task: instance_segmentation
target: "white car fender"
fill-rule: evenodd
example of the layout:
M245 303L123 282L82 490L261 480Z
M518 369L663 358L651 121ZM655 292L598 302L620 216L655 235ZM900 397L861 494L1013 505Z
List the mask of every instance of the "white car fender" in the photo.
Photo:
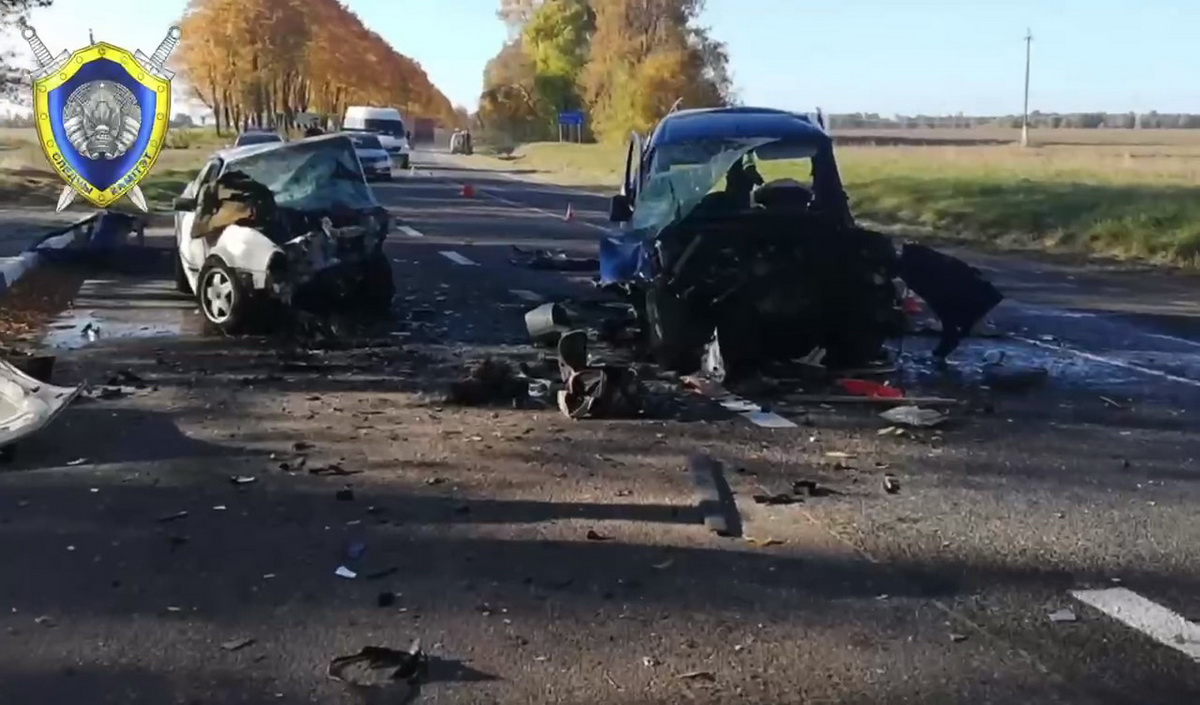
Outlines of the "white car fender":
M6 361L0 360L0 448L14 443L42 429L47 425L78 396L82 389L82 385L72 388L55 386L43 383L27 375Z
M266 282L268 266L272 258L277 254L283 252L281 248L259 231L242 225L232 225L225 228L208 255L219 257L227 266L236 271L250 273L254 289L263 289L267 286Z

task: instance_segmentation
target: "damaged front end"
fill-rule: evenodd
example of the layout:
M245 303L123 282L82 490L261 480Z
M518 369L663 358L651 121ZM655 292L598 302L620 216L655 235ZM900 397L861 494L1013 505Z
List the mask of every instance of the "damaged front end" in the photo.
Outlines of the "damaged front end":
M809 126L795 129L788 139L772 136L702 137L672 141L672 129L659 126L650 145L638 157L637 171L618 198L634 204L625 230L601 241L601 286L626 293L637 310L645 351L663 366L681 374L692 374L716 358L723 376L748 377L770 362L797 360L819 351L825 367L836 369L869 367L885 358L887 340L905 333L906 319L898 279L922 297L943 321L944 339L937 353L947 355L966 332L1001 300L1000 293L965 263L919 245L907 245L899 253L889 236L859 227L853 221L827 134ZM764 184L756 164L773 160L807 160L811 166L811 187L786 178ZM744 135L755 114L729 113L739 122L725 132ZM763 113L778 123L779 113Z
M18 442L44 428L70 404L81 392L82 386L70 388L54 386L37 380L6 361L0 359L0 455L9 454Z
M220 176L200 191L193 236L206 243L202 267L195 290L208 321L226 330L247 324L247 308L267 303L320 314L343 310L386 312L394 296L392 269L382 249L391 225L387 211L378 204L362 173L352 142L343 136L329 136L288 144L227 161Z

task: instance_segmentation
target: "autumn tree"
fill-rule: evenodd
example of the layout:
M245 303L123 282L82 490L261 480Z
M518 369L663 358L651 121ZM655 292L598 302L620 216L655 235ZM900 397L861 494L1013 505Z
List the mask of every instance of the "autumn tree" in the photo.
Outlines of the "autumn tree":
M337 119L351 103L396 107L408 116L426 116L448 123L456 119L451 103L431 82L419 63L400 53L337 0L190 0L181 25L184 34L174 62L200 99L216 114L218 133L225 127L267 126L292 127L297 113L314 111Z
M545 0L526 22L522 34L522 46L533 62L535 76L534 86L539 102L549 113L548 118L553 121L557 112L582 108L577 88L579 79L587 60L588 49L595 18L590 4L585 0Z
M704 6L703 0L606 0L595 3L595 31L591 39L587 65L581 78L583 95L589 106L594 131L604 139L623 139L630 130L648 130L679 98L688 107L704 107L724 104L729 98L730 86L725 48L695 23Z
M29 103L29 82L26 72L14 62L17 52L10 49L1 49L0 54L0 91L5 99L22 104ZM1 0L0 5L0 31L15 39L14 44L22 48L26 43L19 35L17 29L21 21L28 18L29 12L33 9L49 7L53 0ZM28 49L18 49L22 54Z

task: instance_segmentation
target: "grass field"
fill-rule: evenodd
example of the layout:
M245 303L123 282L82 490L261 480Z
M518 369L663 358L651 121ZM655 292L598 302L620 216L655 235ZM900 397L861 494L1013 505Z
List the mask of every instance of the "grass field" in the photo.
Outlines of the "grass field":
M858 217L882 224L928 227L940 235L1002 248L1079 252L1200 267L1200 130L1048 130L1031 132L1032 149L1017 147L1018 131L982 128L957 130L906 130L836 131L840 167ZM474 157L478 162L539 172L539 177L569 184L616 188L623 171L624 149L593 145L542 143L521 146L510 158ZM763 164L764 177L808 176L804 165L780 162Z
M55 205L64 184L51 170L39 145L34 130L26 128L0 128L0 207L20 205L36 206ZM172 199L180 193L188 181L195 176L196 170L213 151L227 142L228 138L218 138L209 130L173 130L168 134L167 149L163 150L150 175L140 183L151 208L162 209L169 207Z

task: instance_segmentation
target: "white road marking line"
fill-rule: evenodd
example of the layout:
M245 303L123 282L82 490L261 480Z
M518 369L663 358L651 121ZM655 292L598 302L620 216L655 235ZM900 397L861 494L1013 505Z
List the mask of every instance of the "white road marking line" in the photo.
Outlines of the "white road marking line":
M1062 351L1091 361L1109 365L1128 370L1195 387L1200 388L1200 380L1175 375L1158 370L1087 352L1063 345L1055 345L1022 336L1013 335L1013 339L1044 349Z
M409 226L403 225L398 227L401 232L410 237L419 238L424 237L424 234L414 228Z
M440 254L456 264L467 266L477 266L479 264L462 255L454 251L441 251Z
M1163 644L1181 652L1200 663L1200 626L1178 614L1125 588L1113 588L1097 590L1079 590L1070 592L1073 597Z
M531 211L560 220L563 220L563 215L554 213L541 208L535 207L482 191L477 191L477 193L489 199L509 205L518 208ZM612 229L582 220L572 220L573 223L601 231L607 234L615 234Z
M544 297L530 290L518 289L510 289L509 292L518 298L531 303L541 303L545 301Z
M796 428L796 424L778 414L764 410L761 406L751 401L733 394L726 393L725 395L717 397L709 397L718 403L722 408L740 415L755 425L766 428Z
M1162 334L1146 334L1151 337L1175 343L1196 347L1200 347L1200 343L1195 341L1170 335Z

